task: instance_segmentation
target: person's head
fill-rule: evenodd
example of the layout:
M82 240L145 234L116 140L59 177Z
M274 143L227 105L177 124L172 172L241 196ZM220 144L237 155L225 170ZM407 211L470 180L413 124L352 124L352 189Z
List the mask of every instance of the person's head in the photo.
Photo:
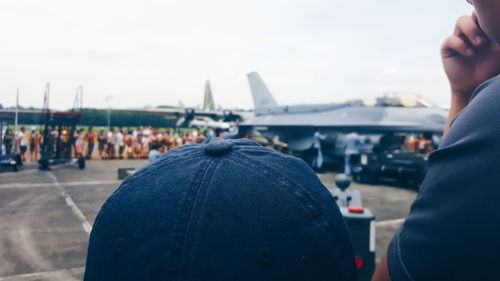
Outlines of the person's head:
M88 130L90 132L94 131L93 130L93 127L89 127Z
M159 152L160 146L161 145L154 143L156 144L152 144L151 149L154 150L158 150Z
M500 0L469 0L467 1L474 5L477 15L479 19L479 23L482 29L490 39L500 45Z
M25 132L25 127L22 127L20 128L21 132Z
M305 162L297 158L281 154L247 140L218 140L205 145L190 145L171 150L158 160L129 176L105 203L97 216L90 238L84 281L105 280L202 280L206 281L227 280L251 281L260 280L291 281L355 280L355 265L349 234L341 214L332 196Z

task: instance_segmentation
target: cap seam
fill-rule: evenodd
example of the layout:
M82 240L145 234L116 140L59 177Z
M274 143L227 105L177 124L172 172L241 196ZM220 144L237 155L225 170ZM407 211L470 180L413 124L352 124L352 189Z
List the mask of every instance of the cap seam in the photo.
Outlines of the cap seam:
M207 164L204 168L202 164L197 174L195 174L193 183L190 183L191 187L194 185L194 190L191 188L185 190L180 209L187 209L187 212L183 214L178 218L173 231L173 237L174 243L168 254L172 260L168 265L167 263L168 272L173 276L179 277L180 267L185 248L185 243L187 231L196 199L199 193L200 188L206 177L209 169L212 165L214 159L209 159ZM199 177L202 180L196 181ZM195 192L189 196L193 191Z
M193 238L193 243L191 247L191 251L185 255L182 255L180 263L180 267L182 267L183 261L186 256L188 261L187 264L188 271L186 280L192 280L193 271L190 270L193 266L194 255L199 243L201 232L197 232L191 228L191 231L195 231ZM207 199L209 193L212 186L211 184L214 177L212 176L205 185L205 177L200 183L200 185L208 186L205 190L205 194L202 202L199 202L203 205L198 208L204 209ZM204 173L208 173L208 171L212 171L212 174L214 174L218 166L221 161L221 158L217 158L212 160L211 165L206 169L208 170ZM198 222L194 225L191 225L191 220L189 220L186 229L186 235L185 233L186 239L191 227L201 226ZM199 199L198 195L193 201L193 209L190 211L193 212L194 210L194 203ZM199 216L199 221L202 221L202 219L206 214L202 212L200 218Z
M118 192L122 192L124 190L130 185L134 183L138 176L147 176L151 174L156 173L159 168L160 171L167 167L158 165L152 166L148 165L124 180L118 187L109 197L104 203L96 216L95 220L93 225L97 225L103 213L106 211ZM194 153L200 151L195 151L181 155L170 157L169 160L174 160L178 158L187 156L191 154L196 154ZM146 170L155 170L150 172Z

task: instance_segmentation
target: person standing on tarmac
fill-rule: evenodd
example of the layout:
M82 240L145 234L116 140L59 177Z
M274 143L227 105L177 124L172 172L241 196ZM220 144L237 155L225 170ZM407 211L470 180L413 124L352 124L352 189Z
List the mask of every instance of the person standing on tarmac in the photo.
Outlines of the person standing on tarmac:
M158 144L153 144L150 151L149 151L148 155L148 159L150 162L154 162L160 158L162 154L161 150L161 146Z
M19 148L21 156L22 161L26 161L26 157L25 155L27 151L28 143L26 132L24 127L21 127L19 133L18 131L17 140L18 145L19 143Z
M359 134L355 131L345 136L347 137L346 138L345 143L346 141L345 150L345 168L344 173L349 176L351 176L354 167L352 162L360 153L360 149L362 145L362 142Z
M318 128L315 133L313 139L313 148L315 149L316 155L313 160L312 165L313 169L314 169L318 172L322 172L323 163L322 142L327 139L326 138L326 134L322 134L322 129Z
M31 161L33 162L37 160L39 150L37 149L39 148L38 143L39 134L36 129L36 127L32 127L31 130L31 132L29 140L29 144L30 160Z
M95 142L95 138L96 136L94 132L92 127L89 127L88 131L85 136L85 139L87 143L87 154L86 158L89 159L93 158L92 157Z
M380 261L372 281L401 280L465 280L500 280L500 260L498 252L500 248L500 179L499 170L500 148L497 144L500 135L500 0L468 0L475 8L475 12L470 16L463 16L457 22L454 33L444 42L441 52L444 68L449 80L451 89L451 106L445 136L438 149L430 155L428 171L409 215L389 246L387 255Z
M107 136L106 132L102 129L100 129L98 135L97 134L98 145L98 149L100 158L103 159L105 154L107 141Z

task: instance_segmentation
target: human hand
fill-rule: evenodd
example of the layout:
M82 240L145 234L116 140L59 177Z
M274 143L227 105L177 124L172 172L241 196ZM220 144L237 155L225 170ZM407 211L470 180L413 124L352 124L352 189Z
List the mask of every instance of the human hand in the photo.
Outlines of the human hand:
M474 12L471 16L462 16L457 22L454 34L447 39L442 46L441 53L443 63L446 74L448 77L454 98L459 100L468 101L472 93L480 84L497 75L500 74L500 47L493 42L484 34L479 25L477 16Z

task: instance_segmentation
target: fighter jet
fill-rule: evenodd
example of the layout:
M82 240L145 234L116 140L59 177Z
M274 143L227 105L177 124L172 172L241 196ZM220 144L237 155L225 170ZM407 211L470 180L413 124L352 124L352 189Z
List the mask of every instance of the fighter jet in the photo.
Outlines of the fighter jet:
M345 135L358 130L364 136L368 143L379 139L381 135L398 133L419 134L427 133L436 134L442 134L448 115L447 110L439 107L421 97L415 95L392 93L377 98L353 100L340 103L308 105L280 106L257 72L247 74L254 105L255 118L240 124L240 135L257 135L270 140L277 136L283 141L287 143L290 151L296 155L310 150L313 144L313 135L319 127L327 136L326 154L332 156L343 156Z

